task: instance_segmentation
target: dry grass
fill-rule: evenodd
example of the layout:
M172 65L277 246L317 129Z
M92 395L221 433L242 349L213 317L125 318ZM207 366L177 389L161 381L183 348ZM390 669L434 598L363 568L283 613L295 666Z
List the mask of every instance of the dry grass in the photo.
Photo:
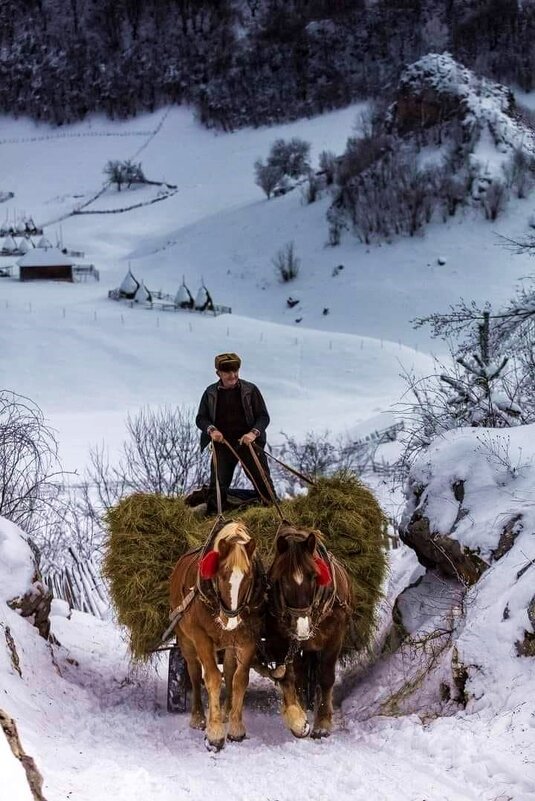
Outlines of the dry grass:
M198 519L180 498L169 498L153 495L136 494L122 501L108 512L106 520L109 533L104 564L104 574L108 581L118 620L128 629L131 655L136 660L147 660L168 624L168 601L169 577L178 558L189 549L203 544L212 527L214 519ZM328 479L321 479L304 496L281 502L281 510L287 520L301 527L322 530L327 547L347 569L351 576L355 601L350 635L345 649L361 649L367 645L373 632L376 610L386 569L386 559L383 543L384 517L372 493L353 476L339 475ZM267 568L273 558L273 545L280 518L274 508L252 507L244 511L229 513L228 517L240 517L257 543L258 550Z

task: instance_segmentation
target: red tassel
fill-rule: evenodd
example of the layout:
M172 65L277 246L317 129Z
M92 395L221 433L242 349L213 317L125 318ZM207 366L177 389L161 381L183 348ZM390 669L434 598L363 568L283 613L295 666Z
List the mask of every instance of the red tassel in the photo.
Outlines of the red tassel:
M206 580L214 578L217 573L219 562L219 554L216 550L211 550L201 559L199 566L199 571L201 578Z
M326 561L316 556L314 560L316 567L317 575L317 579L316 579L318 586L326 586L330 584L332 580L331 572L329 566Z

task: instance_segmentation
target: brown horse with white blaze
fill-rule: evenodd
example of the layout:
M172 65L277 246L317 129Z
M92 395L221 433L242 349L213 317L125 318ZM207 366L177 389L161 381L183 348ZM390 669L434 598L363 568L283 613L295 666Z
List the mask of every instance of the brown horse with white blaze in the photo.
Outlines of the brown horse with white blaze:
M295 528L288 524L282 524L276 538L276 555L268 573L267 645L270 657L278 666L272 673L277 679L283 694L282 715L286 725L296 737L306 737L311 730L300 697L306 685L305 669L311 657L316 653L318 666L316 680L315 714L312 737L328 737L332 728L332 694L335 677L335 668L344 640L351 613L351 586L347 572L323 546L320 532Z
M242 718L243 701L249 680L249 673L262 627L262 617L264 609L265 579L262 565L255 553L255 545L243 523L229 522L216 535L210 550L188 552L178 560L171 577L170 594L171 610L177 610L193 589L193 597L175 627L178 642L187 665L192 687L192 711L190 724L193 728L206 729L205 743L209 750L219 750L225 743L225 718L228 717L228 740L242 741L246 733ZM223 669L227 695L224 715L221 709L220 698L222 679L217 660L217 651L224 651ZM208 695L208 719L206 720L201 697L202 672Z

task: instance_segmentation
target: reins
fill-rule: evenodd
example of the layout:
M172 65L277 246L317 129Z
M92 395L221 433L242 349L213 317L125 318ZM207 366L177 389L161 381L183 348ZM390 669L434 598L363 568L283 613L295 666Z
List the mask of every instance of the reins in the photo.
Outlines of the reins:
M222 443L230 450L242 467L251 481L259 497L264 504L268 505L272 503L276 510L280 519L280 525L286 522L277 499L257 454L256 450L263 451L255 443L248 443L252 458L268 492L269 498L261 491L253 475L234 448L227 440L223 438ZM162 636L157 650L164 650L159 647L166 643L169 637L197 595L210 607L211 601L201 587L200 575L197 575L197 579L195 584L186 595L180 605L169 613L170 624ZM213 441L211 449L216 489L217 517L201 550L199 561L203 558L210 548L216 530L224 520L221 489L219 479L216 443ZM269 457L294 475L312 486L315 482L268 452L263 450ZM222 608L224 613L229 617L235 617L251 599L253 588L252 584L244 602L236 612Z
M277 463L281 466L285 468L286 470L307 483L311 486L315 485L314 481L276 457L268 451L263 451L269 458ZM255 446L253 442L253 446L259 450L259 446Z

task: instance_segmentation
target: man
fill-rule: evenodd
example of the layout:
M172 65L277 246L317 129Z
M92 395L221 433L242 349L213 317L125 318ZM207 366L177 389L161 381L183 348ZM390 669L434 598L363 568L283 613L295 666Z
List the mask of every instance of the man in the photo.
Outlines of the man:
M201 450L211 441L216 451L219 483L223 508L226 504L227 491L230 486L238 460L229 448L223 443L224 438L232 446L253 478L262 496L267 500L271 500L271 494L252 456L249 444L254 442L260 449L256 449L256 454L265 474L271 490L275 494L264 450L266 442L265 432L270 420L262 394L256 385L240 378L241 358L235 353L224 353L215 357L215 368L219 381L207 387L201 399L195 423L201 431ZM210 483L207 504L207 515L217 512L216 476L212 460Z

